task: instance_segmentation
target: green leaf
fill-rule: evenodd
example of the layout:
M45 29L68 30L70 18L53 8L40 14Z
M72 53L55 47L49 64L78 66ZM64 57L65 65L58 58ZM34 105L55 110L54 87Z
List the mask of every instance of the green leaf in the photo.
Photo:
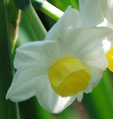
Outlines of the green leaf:
M38 40L38 39L35 33L34 32L34 31L31 25L26 17L23 13L22 11L22 16L20 25L19 30L19 36L17 41L20 45L26 43L27 42L34 41Z
M8 17L8 21L10 29L10 37L11 41L13 41L15 33L16 25L16 23L18 15L18 10L15 5L13 1L12 0L8 0L9 2L7 4ZM13 11L13 12L12 13L12 11Z
M40 19L38 16L38 15L32 5L33 4L30 4L27 6L26 7L23 11L25 15L32 27L34 31L34 32L37 36L37 37L39 40L43 40L45 37L47 33L47 32Z
M37 97L34 97L26 101L19 103L20 110L21 118L28 119L52 119L52 115L45 111L39 104L36 98Z
M13 74L12 70L11 55L10 38L9 34L8 21L7 13L6 8L5 0L1 0L0 3L0 118L3 119L14 119L18 118L16 116L16 108L14 103L10 102L10 101L5 99L6 94L12 80Z

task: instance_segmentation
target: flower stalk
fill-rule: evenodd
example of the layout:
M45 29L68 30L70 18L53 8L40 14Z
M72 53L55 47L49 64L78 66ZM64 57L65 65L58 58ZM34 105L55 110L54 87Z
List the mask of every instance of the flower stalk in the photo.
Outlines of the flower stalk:
M60 18L64 13L59 9L54 6L48 2L46 1L42 2L42 3L37 0L33 0L33 4L36 8L37 10L37 8L44 13L53 19L57 21L57 20L61 19Z

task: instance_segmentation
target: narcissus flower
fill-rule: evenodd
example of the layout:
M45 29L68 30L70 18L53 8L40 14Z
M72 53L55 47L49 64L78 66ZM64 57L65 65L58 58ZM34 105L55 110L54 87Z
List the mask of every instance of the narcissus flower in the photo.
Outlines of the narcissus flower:
M110 28L113 29L113 0L79 0L80 9L80 13L84 24L86 27L98 26L97 27L105 26ZM108 61L108 69L113 72L113 46L110 50L108 47L109 51L109 53L107 50L106 54L106 57ZM107 42L104 44L108 44L109 47L109 42L105 41Z
M41 41L33 42L25 44L17 48L14 65L17 70L14 77L13 81L8 91L6 98L11 100L15 102L23 101L32 97L32 96L36 96L39 102L48 112L55 113L59 113L72 103L76 99L81 102L84 93L90 93L94 87L98 85L98 84L101 79L103 73L107 66L107 61L105 56L105 52L112 46L106 46L105 42L108 41L111 45L111 38L113 41L113 31L108 28L95 28L97 27L91 28L82 28L82 21L79 12L69 7L63 16L52 28L48 33L45 40Z

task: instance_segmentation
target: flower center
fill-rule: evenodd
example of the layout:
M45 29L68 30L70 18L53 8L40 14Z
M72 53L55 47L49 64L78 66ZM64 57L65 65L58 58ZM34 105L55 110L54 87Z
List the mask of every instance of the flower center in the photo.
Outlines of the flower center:
M78 59L73 57L66 57L64 58L59 60L54 64L50 67L49 72L49 79L52 87L56 93L63 97L70 96L74 95L82 91L88 87L90 83L91 77L91 73L88 67L82 62Z
M105 55L107 59L108 63L108 69L113 72L113 46Z

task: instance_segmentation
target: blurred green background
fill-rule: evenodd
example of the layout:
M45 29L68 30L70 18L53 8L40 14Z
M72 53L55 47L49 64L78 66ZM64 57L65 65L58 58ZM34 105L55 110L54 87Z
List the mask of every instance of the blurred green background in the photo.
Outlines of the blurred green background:
M4 6L4 0L1 0L0 9L0 61L0 70L2 75L0 75L0 119L51 119L113 119L113 73L111 72L107 69L104 73L103 77L99 85L94 89L92 93L88 94L85 94L82 102L80 103L75 100L75 102L61 113L59 114L54 115L47 112L43 109L37 101L35 97L33 97L33 98L15 105L10 102L5 100L5 95L8 88L11 82L13 72L8 74L10 75L6 77L5 78L6 72L11 72L11 70L8 70L7 66L12 67L12 62L14 57L15 51L15 46L14 48L12 44L14 41L14 39L17 39L16 47L20 46L20 45L30 41L33 41L38 40L36 36L36 34L34 34L33 29L31 25L22 12L17 8L16 7L12 0L7 0ZM79 10L79 1L77 0L48 0L51 4L63 11L65 11L68 6L70 5L74 8L78 10ZM32 0L33 4L37 12L47 31L56 23L56 20L48 16L41 11L39 10L39 6ZM4 28L3 24L5 24L8 23ZM8 55L8 53L10 54L11 52L12 50L12 55ZM5 39L5 43L4 44L3 39ZM7 58L9 60L3 60ZM9 62L10 60L10 64L6 64ZM5 61L5 64L1 63ZM9 81L8 83L7 81L9 77ZM8 28L10 32L7 31ZM7 84L6 88L5 86L7 82ZM11 116L11 115L15 115L16 116ZM10 40L10 44L9 46L9 42ZM10 117L6 118L8 116ZM7 54L6 56L4 55Z

